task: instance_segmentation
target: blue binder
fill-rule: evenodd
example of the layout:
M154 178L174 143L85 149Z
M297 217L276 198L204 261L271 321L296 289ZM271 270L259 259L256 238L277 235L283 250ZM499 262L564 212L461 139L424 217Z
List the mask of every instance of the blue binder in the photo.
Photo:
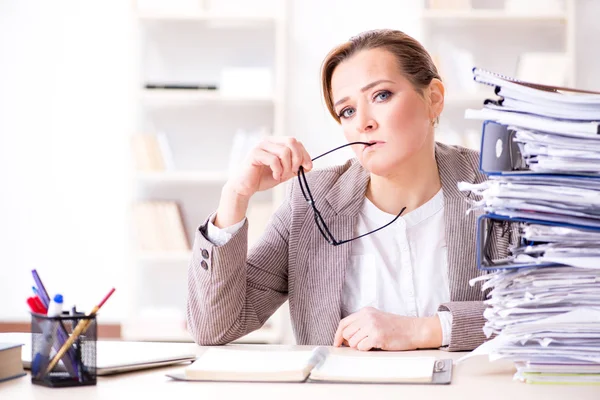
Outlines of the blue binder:
M482 135L480 151L480 163L479 168L482 173L491 176L519 176L530 175L540 177L546 176L559 177L576 177L579 179L600 179L600 175L596 174L553 174L531 171L525 162L518 145L513 140L516 132L507 126L493 121L484 121L482 125Z
M493 224L532 224L582 229L591 231L600 232L600 228L568 223L561 223L532 219L509 217L491 213L487 213L478 217L477 225L476 244L476 252L477 266L479 270L487 270L485 271L504 269L514 269L532 267L554 266L563 265L559 264L546 262L534 263L516 263L512 262L508 259L502 260L492 260L490 252L488 250L488 246Z

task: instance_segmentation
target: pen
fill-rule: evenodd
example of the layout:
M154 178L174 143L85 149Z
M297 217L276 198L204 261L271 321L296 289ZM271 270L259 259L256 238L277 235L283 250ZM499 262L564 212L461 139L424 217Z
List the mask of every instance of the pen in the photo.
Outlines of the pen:
M54 357L47 368L46 373L47 374L54 368L60 359L64 354L72 345L79 336L87 330L92 321L91 319L82 319L77 325L70 336ZM88 317L93 317L108 299L114 292L116 288L112 288L106 296L102 300L98 305L96 305L88 315Z
M33 268L32 273L35 284L37 288L39 298L41 299L42 303L46 309L49 304L50 300L45 288L36 270L34 269Z
M43 314L47 314L47 309L43 304L39 297L38 296L34 296L33 298L32 296L32 300L36 305L39 313Z
M40 301L46 311L50 301L48 294L36 269L32 269L32 274L38 294ZM60 349L60 346L64 344L67 339L68 335L66 330L61 321L56 332L57 340L55 344L55 349ZM77 376L75 355L73 350L69 350L68 354L69 362L65 362L65 366L70 374Z
M45 307L39 296L39 293L36 287L34 286L32 286L32 290L34 294L33 298L34 302L38 305L37 309L40 310L36 312L47 314L46 313L46 305ZM42 311L43 309L43 313Z

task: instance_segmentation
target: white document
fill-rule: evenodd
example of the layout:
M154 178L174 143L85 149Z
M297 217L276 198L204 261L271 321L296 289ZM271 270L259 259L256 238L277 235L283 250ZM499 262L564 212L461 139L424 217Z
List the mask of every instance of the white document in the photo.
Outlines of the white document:
M600 131L600 122L577 122L567 121L514 112L494 110L487 108L478 110L470 109L465 110L465 119L490 120L506 125L514 125L522 128L554 133L565 136L580 137L596 137Z
M388 356L366 357L359 357L339 356L334 354L330 354L323 363L319 365L311 372L310 379L315 380L358 381L380 382L405 381L418 382L416 381L430 382L432 378L434 366L436 359L432 357L392 357Z
M546 100L554 102L572 104L583 104L600 105L600 93L591 92L585 93L568 90L558 90L554 91L537 89L534 85L529 86L522 84L511 78L478 68L473 69L474 78L477 82L500 87L500 96L506 95L507 97L527 99L534 101ZM543 85L538 85L538 87L543 87Z

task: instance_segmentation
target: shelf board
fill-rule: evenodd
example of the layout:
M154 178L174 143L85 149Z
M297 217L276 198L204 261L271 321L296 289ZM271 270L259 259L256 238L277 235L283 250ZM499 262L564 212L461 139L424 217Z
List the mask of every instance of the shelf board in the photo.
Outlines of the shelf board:
M194 171L161 171L157 172L136 172L136 178L140 183L157 185L158 184L183 184L187 185L192 184L221 184L226 182L229 176L227 172Z
M503 10L424 10L421 15L424 20L455 23L460 22L551 22L556 22L560 23L565 22L567 18L565 13L546 13L536 14L508 12Z
M188 263L191 259L192 255L192 251L172 251L152 252L146 251L148 252L141 252L137 253L136 258L139 261L150 263Z
M261 15L226 13L215 13L191 10L187 11L162 11L158 10L154 11L146 11L140 10L137 14L139 20L144 21L162 21L179 22L184 21L201 22L221 25L222 24L239 26L256 25L263 25L267 26L272 24L277 21L277 17L273 15Z
M189 106L208 103L230 105L272 105L275 99L271 96L234 96L222 94L217 90L200 90L178 89L142 89L141 94L141 99L144 104L148 106L160 107Z

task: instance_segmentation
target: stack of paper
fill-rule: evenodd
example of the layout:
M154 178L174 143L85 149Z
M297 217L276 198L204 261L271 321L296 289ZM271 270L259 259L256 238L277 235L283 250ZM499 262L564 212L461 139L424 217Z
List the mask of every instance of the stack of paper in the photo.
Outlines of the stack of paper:
M487 100L482 110L467 110L465 116L469 119L478 119L495 121L509 126L516 131L515 139L519 146L527 164L531 170L540 172L600 174L600 93L526 83L475 68L473 72L475 81L494 86L499 98Z
M460 183L459 188L481 196L481 200L473 203L475 208L499 215L510 217L529 218L542 221L566 223L577 225L583 227L591 227L600 228L600 179L591 179L582 177L523 175L513 176L491 176L489 180L479 184Z
M492 121L509 126L528 171L499 173L481 184L460 183L459 188L479 196L480 200L473 201L473 209L483 209L487 218L510 222L513 239L508 258L493 260L492 265L501 269L472 281L483 280L482 290L489 290L484 331L488 337L497 336L485 345L492 359L507 358L515 361L517 368L516 378L529 383L600 383L600 94L562 89L520 82L474 68L475 81L493 85L500 99L486 101L483 110L467 110L466 117ZM485 241L479 241L479 254L486 251Z

